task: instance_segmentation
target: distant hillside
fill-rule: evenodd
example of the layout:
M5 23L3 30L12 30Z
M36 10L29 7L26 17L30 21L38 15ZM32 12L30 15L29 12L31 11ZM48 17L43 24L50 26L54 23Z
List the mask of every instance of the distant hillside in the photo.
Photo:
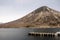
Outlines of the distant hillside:
M60 27L60 12L57 11L50 8L46 6L41 6L43 7L38 8L32 12L20 19L10 22L0 25L1 28L12 28L10 27L14 28L25 27L33 27L46 28L51 28Z

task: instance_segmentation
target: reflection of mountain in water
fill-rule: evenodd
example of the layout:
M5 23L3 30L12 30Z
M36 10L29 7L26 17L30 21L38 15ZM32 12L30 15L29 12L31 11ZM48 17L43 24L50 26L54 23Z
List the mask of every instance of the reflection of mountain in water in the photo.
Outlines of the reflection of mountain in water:
M46 28L55 27L59 27L60 25L60 12L54 10L46 6L42 6L44 7L41 7L35 10L29 14L20 19L7 23L3 24L5 25L0 25L0 27L35 27Z

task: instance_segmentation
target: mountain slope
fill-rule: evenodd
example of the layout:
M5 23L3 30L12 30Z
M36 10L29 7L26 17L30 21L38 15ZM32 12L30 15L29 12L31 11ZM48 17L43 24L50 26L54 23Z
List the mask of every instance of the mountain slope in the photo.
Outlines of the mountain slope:
M6 23L2 25L0 25L0 27L9 27L7 28L14 27L34 27L47 28L60 27L60 12L54 10L46 6L43 6L39 8L30 13L22 18L11 22Z

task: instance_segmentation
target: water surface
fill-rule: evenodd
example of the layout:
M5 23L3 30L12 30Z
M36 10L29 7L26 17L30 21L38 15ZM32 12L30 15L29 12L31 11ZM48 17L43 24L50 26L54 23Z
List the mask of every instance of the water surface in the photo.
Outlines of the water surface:
M0 40L60 40L60 37L46 37L34 36L29 36L28 33L31 32L55 32L60 31L60 28L51 28L45 29L41 28L43 29L37 28L0 28Z

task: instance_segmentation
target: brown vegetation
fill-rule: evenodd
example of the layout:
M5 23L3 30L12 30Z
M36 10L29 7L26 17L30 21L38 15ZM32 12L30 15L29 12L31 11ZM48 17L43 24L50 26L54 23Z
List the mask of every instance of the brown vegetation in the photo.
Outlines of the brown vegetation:
M35 10L22 18L14 21L10 22L0 25L1 28L13 28L26 27L33 27L46 28L53 28L60 27L60 12L59 12L47 7L48 6L45 6L41 7Z

